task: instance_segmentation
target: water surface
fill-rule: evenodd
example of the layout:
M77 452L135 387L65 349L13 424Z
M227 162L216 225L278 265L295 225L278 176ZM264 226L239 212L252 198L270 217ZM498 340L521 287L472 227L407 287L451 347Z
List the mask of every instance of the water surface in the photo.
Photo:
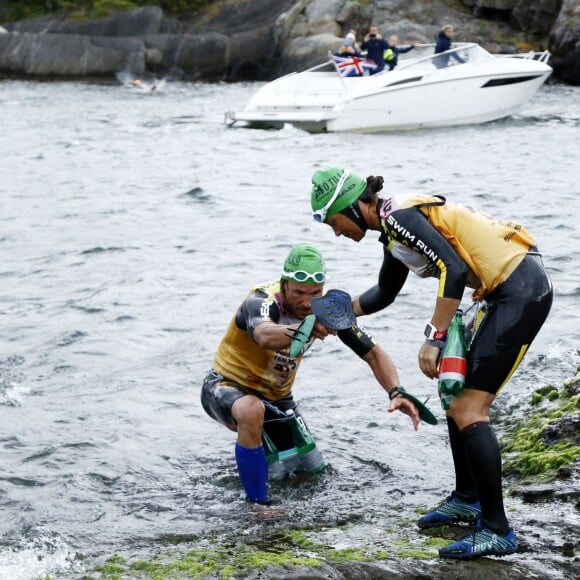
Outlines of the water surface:
M527 398L536 386L559 383L573 374L578 363L580 264L579 88L546 85L517 116L487 125L380 135L310 134L298 130L262 131L224 128L223 111L241 108L259 84L215 85L167 83L154 94L120 84L0 82L0 281L0 509L0 578L26 579L47 573L57 578L77 578L111 554L149 558L166 547L162 540L168 533L190 537L226 529L243 535L264 525L251 519L240 492L233 455L233 435L205 415L198 401L201 382L228 321L252 284L276 278L290 245L304 240L317 244L324 253L331 276L329 284L356 294L374 284L383 252L373 233L359 245L333 236L331 230L313 223L309 211L310 177L315 169L333 164L348 166L364 175L384 175L387 192L402 197L411 192L438 193L498 216L519 219L536 237L556 289L552 313L515 377L497 402L500 409ZM413 431L406 417L386 413L387 400L365 365L332 337L306 357L294 392L331 468L327 476L298 485L274 484L272 491L292 512L289 522L320 526L348 520L358 523L333 540L338 545L383 541L390 522L417 518L415 511L438 500L454 483L444 424ZM420 374L415 358L434 305L436 282L410 277L394 306L363 321L397 362L403 384L418 396L433 396L431 408L444 417L434 400L436 385ZM524 525L530 508L510 498L511 518L528 543L536 541ZM554 578L562 575L557 566L546 564ZM549 528L547 511L537 510Z

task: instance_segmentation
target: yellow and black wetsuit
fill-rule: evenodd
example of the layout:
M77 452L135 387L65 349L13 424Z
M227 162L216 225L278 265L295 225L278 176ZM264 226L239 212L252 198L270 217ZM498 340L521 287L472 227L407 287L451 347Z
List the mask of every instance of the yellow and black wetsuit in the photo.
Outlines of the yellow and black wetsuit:
M470 347L468 365L467 387L496 394L517 367L548 314L552 300L552 287L532 237L521 225L512 222L502 223L470 208L445 202L444 198L419 195L406 200L395 210L389 200L379 202L377 210L383 232L380 239L384 247L384 259L377 284L360 296L360 306L366 314L375 312L391 304L402 287L410 270L422 277L435 277L439 279L438 297L461 299L466 286L472 288L474 300L484 300L488 303L487 313Z
M216 353L212 370L206 377L202 391L202 404L207 413L213 418L235 431L236 426L231 414L231 407L236 400L246 394L253 394L273 404L284 412L290 409L296 410L291 391L302 356L291 358L288 348L276 351L262 348L253 339L254 330L261 324L269 321L282 324L293 324L301 321L285 310L279 282L254 287L239 308L229 325ZM377 344L373 338L363 329L355 325L350 329L338 331L338 338L362 358ZM305 351L312 345L312 339L306 346ZM267 406L266 419L270 418Z
M302 359L302 355L295 359L290 357L288 348L276 351L264 349L254 341L253 334L256 327L265 322L272 322L288 325L300 322L300 320L285 311L280 289L278 282L253 288L248 297L244 301L231 321L217 351L212 368L231 381L249 389L257 391L264 397L271 400L277 400L289 394L299 365Z

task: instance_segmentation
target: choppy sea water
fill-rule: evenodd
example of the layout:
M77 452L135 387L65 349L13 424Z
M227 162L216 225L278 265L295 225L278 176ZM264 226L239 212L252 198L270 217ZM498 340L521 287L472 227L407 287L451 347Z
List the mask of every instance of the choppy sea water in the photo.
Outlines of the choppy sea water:
M163 537L195 537L226 528L242 534L261 525L250 519L240 491L233 456L233 435L205 415L198 401L201 382L228 321L252 284L276 278L290 245L311 240L323 250L331 276L328 286L359 293L375 283L382 251L373 234L357 245L312 222L309 211L309 181L314 170L331 164L346 165L363 174L383 174L387 191L401 197L410 192L440 193L503 218L519 219L535 235L556 288L552 313L519 370L498 401L499 406L525 399L539 384L559 384L574 373L579 360L580 233L580 171L577 166L580 131L580 88L546 85L517 116L487 125L380 135L312 135L298 130L264 131L224 128L223 111L241 108L259 84L216 85L167 83L153 93L121 84L5 82L0 82L0 511L0 579L78 578L111 555L150 557L166 548ZM331 337L304 360L294 393L330 467L329 475L300 485L274 484L272 491L304 526L359 518L367 541L378 541L385 520L414 516L414 509L432 504L454 485L444 423L413 432L406 417L386 414L387 399L364 364ZM431 408L444 418L435 401L435 384L422 376L415 363L423 328L434 307L435 282L410 278L394 306L363 321L396 362L404 385L420 396L432 395ZM519 514L517 500L510 500L516 527Z

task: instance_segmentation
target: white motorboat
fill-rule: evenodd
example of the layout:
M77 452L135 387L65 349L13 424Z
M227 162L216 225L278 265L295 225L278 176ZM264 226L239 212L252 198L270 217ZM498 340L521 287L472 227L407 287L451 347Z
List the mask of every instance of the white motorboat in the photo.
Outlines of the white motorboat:
M282 128L286 123L311 132L374 132L448 126L488 122L509 116L522 107L550 76L552 69L547 63L550 55L548 51L509 55L493 55L475 43L456 43L450 51L435 55L433 45L421 45L401 57L397 68L368 76L342 77L331 54L328 61L300 73L290 73L265 85L251 98L243 111L225 113L226 124L268 128Z

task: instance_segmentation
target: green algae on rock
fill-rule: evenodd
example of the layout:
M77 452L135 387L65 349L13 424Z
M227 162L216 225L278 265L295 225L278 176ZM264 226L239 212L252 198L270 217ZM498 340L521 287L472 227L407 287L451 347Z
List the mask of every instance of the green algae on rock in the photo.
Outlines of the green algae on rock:
M119 580L126 578L150 578L154 579L177 578L205 578L209 576L225 580L229 580L249 572L270 567L284 567L299 568L303 565L313 569L325 564L335 564L345 562L364 562L380 560L389 556L386 552L371 548L368 550L352 547L336 549L326 545L313 542L302 530L290 529L276 531L254 542L236 543L235 547L223 544L213 549L195 549L180 555L168 553L165 557L160 556L150 561L137 561L129 562L118 556L111 557L102 565L95 568L95 572L99 573L101 578L109 580Z
M504 453L504 473L522 478L541 476L544 481L554 480L558 469L568 465L580 458L580 447L576 439L569 437L562 428L560 437L546 438L546 432L558 432L560 426L570 421L578 421L580 405L580 396L572 386L577 384L580 379L580 373L575 377L565 382L561 391L550 385L541 387L533 392L530 404L535 408L533 413L522 419L517 420L502 438L502 445Z

